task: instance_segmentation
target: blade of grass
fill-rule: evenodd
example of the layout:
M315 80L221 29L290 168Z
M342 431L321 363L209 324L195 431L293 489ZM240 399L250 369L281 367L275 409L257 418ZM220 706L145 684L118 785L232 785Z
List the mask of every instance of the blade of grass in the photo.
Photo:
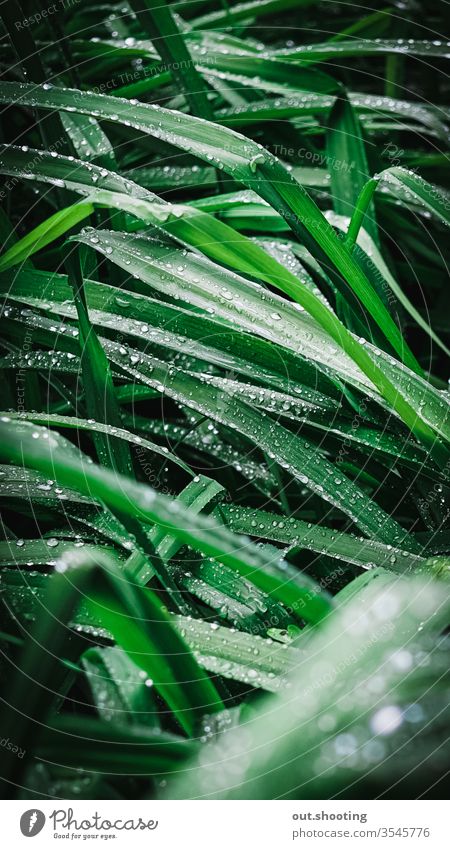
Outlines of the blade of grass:
M114 427L121 427L119 408L115 396L113 380L108 362L88 315L80 257L73 253L66 255L66 264L78 318L79 338L83 384L84 388L88 415L94 419ZM97 447L100 462L122 474L133 475L132 462L128 443L108 434L94 431L94 440Z
M171 8L164 0L160 0L156 3L152 0L131 0L131 5L142 28L148 35L169 71L185 96L193 115L207 119L212 119L213 111L207 97L207 87L204 81L197 71L188 48L174 18Z
M70 456L62 447L60 437L24 423L12 430L11 423L2 421L0 427L3 439L0 445L1 455L11 461L27 465L51 475L64 486L69 486L108 505L113 512L137 517L143 522L160 524L187 544L207 555L216 558L252 581L265 591L274 593L280 600L291 606L302 602L302 617L318 621L329 612L330 606L326 595L315 593L307 576L302 576L303 588L289 586L283 579L283 568L274 570L274 559L251 545L245 537L236 537L209 517L196 515L177 504L175 511L171 500L146 486L136 483L86 461L82 462L83 455L75 453ZM38 433L38 439L33 438L33 432Z

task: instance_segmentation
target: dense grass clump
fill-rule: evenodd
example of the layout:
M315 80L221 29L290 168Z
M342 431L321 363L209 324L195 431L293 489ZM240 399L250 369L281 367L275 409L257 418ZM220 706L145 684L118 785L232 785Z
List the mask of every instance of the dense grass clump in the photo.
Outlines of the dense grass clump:
M440 796L448 759L450 425L448 389L449 122L445 2L350 4L296 0L96 3L80 0L43 17L32 3L10 0L2 5L0 280L3 324L1 364L4 395L0 440L3 516L1 548L1 707L3 795L24 798L348 798Z

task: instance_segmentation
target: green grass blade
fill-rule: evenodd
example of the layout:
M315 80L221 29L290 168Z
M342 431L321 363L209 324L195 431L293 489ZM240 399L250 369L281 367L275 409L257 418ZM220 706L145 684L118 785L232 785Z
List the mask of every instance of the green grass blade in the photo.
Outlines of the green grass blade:
M130 657L149 674L186 732L192 735L203 711L220 710L221 703L213 685L198 667L194 659L162 610L159 602L150 592L141 593L130 583L125 583L123 577L106 557L97 551L94 555L76 551L70 557L67 553L59 562L59 574L52 576L44 609L37 621L34 634L24 646L20 670L13 683L4 717L5 727L13 730L18 713L30 719L21 726L20 745L28 751L32 750L37 724L49 707L52 695L51 684L56 659L67 639L66 626L81 597L87 595L94 609L100 608L103 620ZM24 766L16 759L7 758L3 773L12 781L19 779ZM140 626L139 622L152 622L152 629ZM179 676L181 663L185 671ZM30 686L30 681L35 682L35 687ZM53 652L47 651L50 644Z
M307 645L308 650L292 681L292 688L275 702L272 696L263 703L251 725L236 729L208 750L208 758L203 756L195 773L195 782L182 777L170 791L171 798L233 799L309 798L328 798L338 790L345 794L350 779L357 788L367 786L366 771L357 768L364 762L364 743L383 742L383 755L371 765L371 787L385 788L402 777L405 760L414 774L410 779L408 792L417 786L417 771L426 752L434 743L426 739L428 718L423 719L412 739L405 712L411 702L425 705L427 714L439 700L439 710L443 709L445 688L437 684L441 676L446 676L444 659L435 657L436 667L430 678L416 667L405 676L393 659L406 647L411 661L421 656L433 663L433 644L428 637L447 625L450 613L448 595L443 599L441 586L418 577L405 579L378 570L368 574L371 582L352 594ZM350 761L344 770L338 744L344 734L358 734L357 763ZM383 715L380 709L397 705L402 717L398 729L386 734L377 730ZM317 716L334 716L332 729L323 730ZM318 751L327 752L326 769L317 771ZM436 732L439 748L445 738L445 722ZM383 612L389 603L396 612L394 618L384 617ZM375 679L380 682L375 697L367 683ZM400 744L402 748L401 766L397 763ZM241 756L243 751L251 754L249 761ZM439 765L434 763L433 769L439 774ZM220 775L217 769L218 759L221 765ZM355 629L359 637L355 645ZM348 698L349 686L353 697ZM281 738L279 728L285 729Z
M273 592L290 606L299 594L302 604L302 616L316 622L329 612L330 607L327 597L313 592L310 581L302 575L303 588L288 587L282 578L283 569L273 575L274 559L250 544L246 538L236 537L209 517L196 515L178 505L175 511L169 497L158 494L148 487L135 483L122 477L118 488L118 475L87 462L82 463L82 455L74 453L71 457L61 447L61 443L55 435L43 430L34 430L39 435L37 440L32 437L33 427L24 423L13 431L10 423L3 421L1 425L2 437L2 456L14 462L24 463L46 473L51 473L64 486L69 486L108 505L112 511L131 515L142 521L163 526L169 533L174 533L184 542L205 554L216 558L252 581L266 591Z
M212 109L208 101L207 88L202 78L197 71L183 37L178 28L170 7L164 0L158 0L158 4L151 0L132 0L131 5L141 25L146 32L179 86L183 92L193 114L206 119L212 118Z
M329 158L330 166L331 190L334 209L336 213L349 216L353 215L360 193L370 176L368 167L364 141L359 120L351 103L347 97L337 99L329 117L327 132L327 154ZM365 208L365 228L375 242L379 245L379 238L373 202L369 202ZM349 171L344 165L350 166Z
M115 396L114 385L108 361L89 318L84 288L83 274L79 256L67 253L66 263L78 318L79 339L81 358L82 375L88 415L113 427L120 427L119 409ZM124 441L97 431L94 437L98 452L99 461L122 474L133 474L132 462L128 444Z

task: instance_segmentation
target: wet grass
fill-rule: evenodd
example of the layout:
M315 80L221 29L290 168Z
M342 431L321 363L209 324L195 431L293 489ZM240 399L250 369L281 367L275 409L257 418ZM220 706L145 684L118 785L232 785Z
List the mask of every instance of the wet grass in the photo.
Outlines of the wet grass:
M449 493L448 310L448 92L443 3L428 3L419 26L416 7L378 11L297 0L224 5L204 2L165 5L93 6L84 2L23 27L35 9L12 1L2 7L4 34L0 96L3 113L0 280L3 325L2 370L5 397L0 440L3 516L1 551L2 736L10 741L2 761L2 794L22 798L308 798L441 795L448 756ZM334 9L324 32L324 6Z

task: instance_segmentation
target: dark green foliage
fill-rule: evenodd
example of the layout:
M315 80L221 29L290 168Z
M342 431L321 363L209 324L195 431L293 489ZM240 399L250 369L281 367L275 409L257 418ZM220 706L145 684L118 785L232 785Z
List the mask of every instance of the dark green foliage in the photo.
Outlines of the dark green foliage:
M441 795L448 757L449 493L450 445L448 284L448 92L443 3L423 4L419 28L417 4L406 4L400 19L389 3L380 11L337 4L324 39L324 4L310 0L93 5L83 0L39 20L34 4L13 1L2 11L0 286L3 325L1 363L5 402L0 425L1 564L1 730L25 755L9 749L1 761L4 797L117 798L308 798Z

